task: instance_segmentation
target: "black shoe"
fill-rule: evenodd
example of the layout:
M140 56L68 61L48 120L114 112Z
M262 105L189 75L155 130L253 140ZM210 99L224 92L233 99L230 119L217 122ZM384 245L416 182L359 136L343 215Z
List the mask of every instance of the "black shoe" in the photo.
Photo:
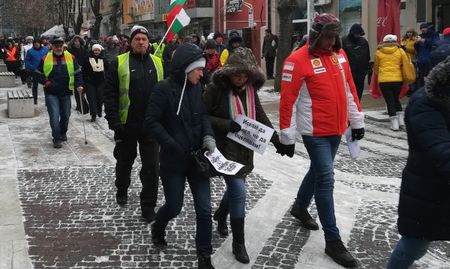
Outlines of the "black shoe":
M67 137L68 136L65 135L61 136L61 141L65 141L63 142L67 141Z
M343 244L341 240L335 240L333 241L326 241L326 244L325 253L330 257L337 263L344 267L349 268L353 268L357 266L357 262L353 257L347 250Z
M245 219L243 218L231 218L230 221L231 226L233 235L232 252L235 256L236 260L237 260L242 263L247 264L249 263L249 258L246 250L245 243L245 232L244 234Z
M236 260L244 264L248 264L250 261L246 250L245 243L237 243L233 242L232 245L232 252L235 256Z
M144 218L146 222L150 223L154 221L156 216L156 214L154 208L155 207L150 207L146 206L142 207L141 205L141 209L142 213L141 214L143 218Z
M102 117L102 112L100 112L96 115L100 118Z
M215 269L211 262L211 257L209 256L205 257L201 256L198 259L198 269Z
M300 221L303 227L310 230L318 230L319 228L318 224L316 222L311 216L306 208L300 208L294 203L289 213Z
M61 141L57 140L56 139L53 143L53 147L58 149L61 148L62 148L62 144Z
M95 122L96 120L96 115L92 115L91 118L91 122Z
M37 105L37 100L34 100L34 105Z
M219 209L214 213L213 218L216 222L217 220L217 230L221 238L222 237L227 237L229 233L228 231L227 222L227 213L221 211L220 206Z
M165 239L165 228L161 227L155 222L151 225L151 237L152 243L156 246L154 247L163 248L167 246L167 243Z
M121 205L121 206L126 204L128 199L127 192L121 192L117 191L116 196L116 200L117 204Z

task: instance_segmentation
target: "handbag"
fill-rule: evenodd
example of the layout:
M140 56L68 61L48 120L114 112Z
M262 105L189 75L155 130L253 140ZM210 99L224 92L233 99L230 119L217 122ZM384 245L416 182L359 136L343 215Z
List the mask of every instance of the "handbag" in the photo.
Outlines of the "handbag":
M402 72L403 82L409 85L410 84L414 83L416 79L416 73L414 65L411 61L411 60L403 51L402 56Z

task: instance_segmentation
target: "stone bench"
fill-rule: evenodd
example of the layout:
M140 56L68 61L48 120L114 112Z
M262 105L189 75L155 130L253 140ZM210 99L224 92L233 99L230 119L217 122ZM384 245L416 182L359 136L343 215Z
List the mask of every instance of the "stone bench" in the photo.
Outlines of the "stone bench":
M7 102L8 118L23 118L34 117L35 113L34 114L33 96L29 90L12 90L7 92Z
M0 72L7 72L8 71L7 68L6 64L0 63Z
M15 77L14 73L10 72L0 72L0 88L11 88L16 86L15 81Z

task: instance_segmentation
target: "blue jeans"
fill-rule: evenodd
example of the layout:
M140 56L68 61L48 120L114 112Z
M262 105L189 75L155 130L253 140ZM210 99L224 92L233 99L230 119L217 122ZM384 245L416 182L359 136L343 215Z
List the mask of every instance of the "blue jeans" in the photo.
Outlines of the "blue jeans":
M66 134L68 127L69 119L71 112L71 95L60 96L51 94L46 94L45 97L46 104L49 116L50 125L52 130L53 141L60 141Z
M415 260L418 260L425 255L427 251L431 241L424 240L408 237L403 236L400 240L395 248L392 253L387 266L387 269L407 269L413 264Z
M180 212L183 205L185 185L186 178L187 178L192 194L194 202L194 206L196 214L196 240L197 256L210 256L212 253L212 247L211 243L212 233L211 203L210 186L209 178L207 178L198 172L192 171L184 173L171 171L162 169L160 174L165 196L165 204L156 212L156 222L159 227L166 227L169 221L177 216Z
M319 218L323 228L325 236L325 240L340 240L340 235L336 223L333 195L334 183L334 170L333 166L335 156L341 140L341 136L316 137L310 136L303 136L303 141L309 155L311 163L308 171L303 180L298 192L296 200L296 205L301 208L308 208L314 195Z
M224 194L222 200L223 203L229 206L230 218L234 219L239 218L245 218L246 193L246 186L245 184L246 180L245 176L224 176L225 181L227 185L227 189Z

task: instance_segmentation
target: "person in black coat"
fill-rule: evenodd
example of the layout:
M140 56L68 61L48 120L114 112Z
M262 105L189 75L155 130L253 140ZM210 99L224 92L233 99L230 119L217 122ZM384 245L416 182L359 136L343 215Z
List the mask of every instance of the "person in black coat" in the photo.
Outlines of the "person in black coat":
M342 40L343 44L343 48L347 55L349 61L354 82L356 87L359 100L361 100L364 88L364 81L367 74L369 70L370 54L369 45L367 41L364 37L365 33L363 29L360 24L354 24L350 29L349 34Z
M84 61L85 63L82 69L83 73L83 80L85 84L87 97L90 106L91 122L95 122L97 116L102 117L103 96L103 92L105 84L105 70L107 70L107 63L103 59L103 47L98 44L94 44L92 47L88 57Z
M405 120L408 138L409 152L407 163L403 172L398 211L399 215L398 222L398 229L402 237L392 253L387 268L392 269L398 269L409 268L415 260L419 259L426 253L431 241L444 240L450 240L450 108L450 56L445 60L432 69L426 81L425 88L421 89L412 96L406 109Z
M145 118L145 130L160 143L160 174L165 196L165 203L156 214L156 219L151 228L152 236L152 242L158 247L163 247L167 245L165 238L165 229L169 221L174 218L180 213L183 203L185 183L187 178L194 200L194 205L196 212L196 245L199 262L198 268L214 268L211 263L212 245L211 247L212 227L210 196L210 183L209 178L202 174L194 165L191 153L202 148L213 152L216 146L211 124L202 101L202 90L200 82L206 61L203 57L203 52L198 46L191 44L184 44L179 46L173 55L169 77L156 85L149 102Z

